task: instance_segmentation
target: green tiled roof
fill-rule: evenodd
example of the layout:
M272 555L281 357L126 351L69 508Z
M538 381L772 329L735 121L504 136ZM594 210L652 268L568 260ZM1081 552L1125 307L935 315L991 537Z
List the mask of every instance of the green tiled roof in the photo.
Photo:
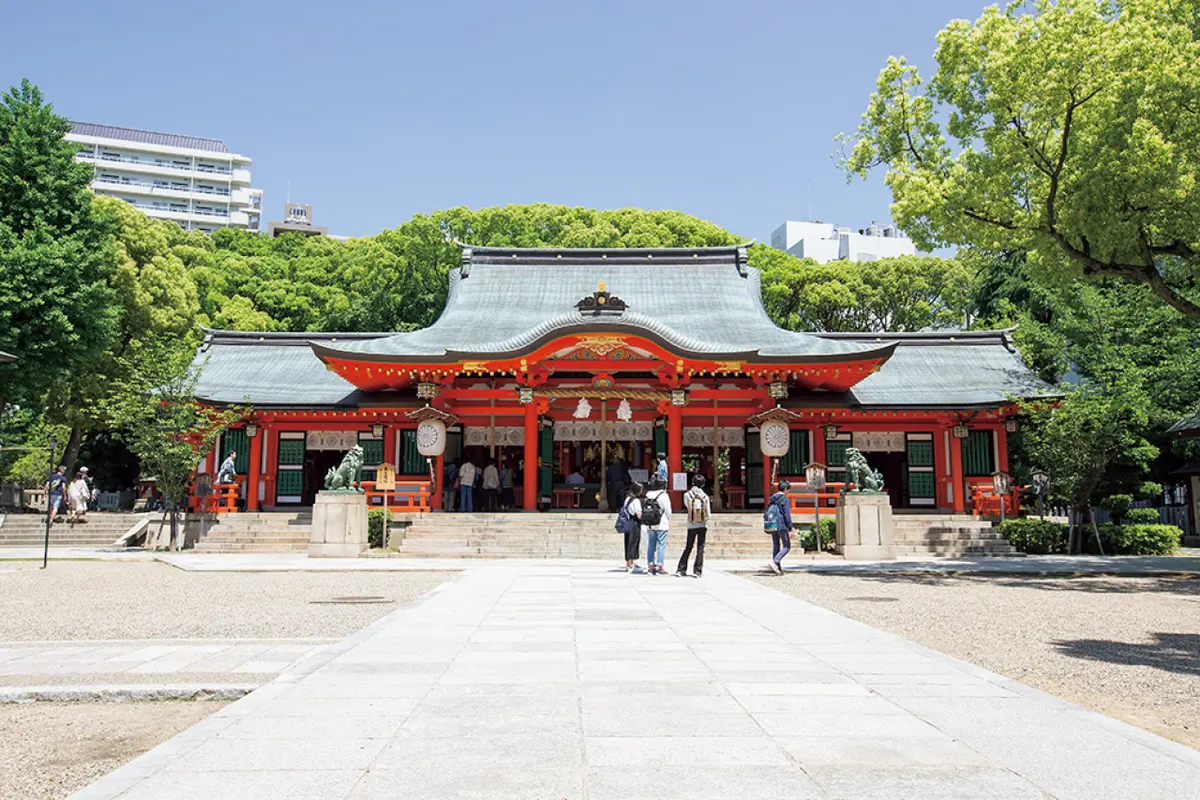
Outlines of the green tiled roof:
M836 340L779 329L768 317L761 302L759 270L746 265L746 247L642 249L466 248L462 266L451 271L448 304L439 319L426 329L374 339L323 345L315 348L319 355L381 361L402 358L412 361L478 358L503 354L520 355L557 336L586 331L638 334L657 341L677 353L718 360L817 362L839 360L852 353L867 358L888 356L890 345ZM593 294L600 283L628 305L625 313L596 315L580 313L575 303Z
M1170 433L1200 432L1200 407L1195 412L1175 423L1168 431Z

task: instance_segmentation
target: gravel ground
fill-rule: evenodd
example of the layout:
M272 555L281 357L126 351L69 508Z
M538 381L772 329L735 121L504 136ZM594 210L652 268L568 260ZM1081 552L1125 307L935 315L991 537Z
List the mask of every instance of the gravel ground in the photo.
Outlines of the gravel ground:
M356 631L453 576L445 572L328 572L224 573L186 572L161 563L54 562L44 571L34 564L7 565L0 573L0 641L37 641L122 639L343 637ZM344 605L319 602L345 596L379 596L395 601L389 603Z
M1082 577L1074 578L903 575L849 576L794 574L779 578L758 576L755 580L841 614L888 631L1182 743L1200 749L1200 579Z
M151 703L38 703L0 706L0 797L27 800L65 797L215 712L225 704L221 702L155 702Z

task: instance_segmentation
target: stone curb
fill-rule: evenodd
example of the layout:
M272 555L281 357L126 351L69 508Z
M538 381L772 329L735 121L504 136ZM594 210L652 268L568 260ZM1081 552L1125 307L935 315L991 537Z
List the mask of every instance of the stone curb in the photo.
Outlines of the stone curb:
M92 685L0 687L0 704L43 702L135 702L179 700L193 701L212 700L230 701L240 699L258 688L260 684L230 684L198 685L187 684L154 686L138 685Z

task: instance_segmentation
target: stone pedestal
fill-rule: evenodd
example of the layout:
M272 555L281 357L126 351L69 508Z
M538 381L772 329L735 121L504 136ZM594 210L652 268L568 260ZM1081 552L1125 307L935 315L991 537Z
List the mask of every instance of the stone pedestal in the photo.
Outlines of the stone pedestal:
M840 498L836 513L837 533L837 550L848 560L889 560L895 558L892 513L889 496L885 494L869 494L845 493Z
M312 535L308 553L309 557L341 557L352 558L360 556L368 547L368 509L365 495L361 493L321 491L317 495L312 514Z

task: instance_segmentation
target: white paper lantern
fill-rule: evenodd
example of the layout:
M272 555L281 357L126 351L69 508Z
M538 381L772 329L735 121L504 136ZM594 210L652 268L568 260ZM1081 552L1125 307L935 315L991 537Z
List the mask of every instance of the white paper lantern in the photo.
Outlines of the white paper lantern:
M420 422L417 428L416 437L417 449L422 456L438 456L444 452L446 441L446 432L445 425L442 421L434 419Z
M762 453L767 456L774 457L779 457L787 454L790 444L790 430L787 423L776 420L763 422L760 428L760 442Z

